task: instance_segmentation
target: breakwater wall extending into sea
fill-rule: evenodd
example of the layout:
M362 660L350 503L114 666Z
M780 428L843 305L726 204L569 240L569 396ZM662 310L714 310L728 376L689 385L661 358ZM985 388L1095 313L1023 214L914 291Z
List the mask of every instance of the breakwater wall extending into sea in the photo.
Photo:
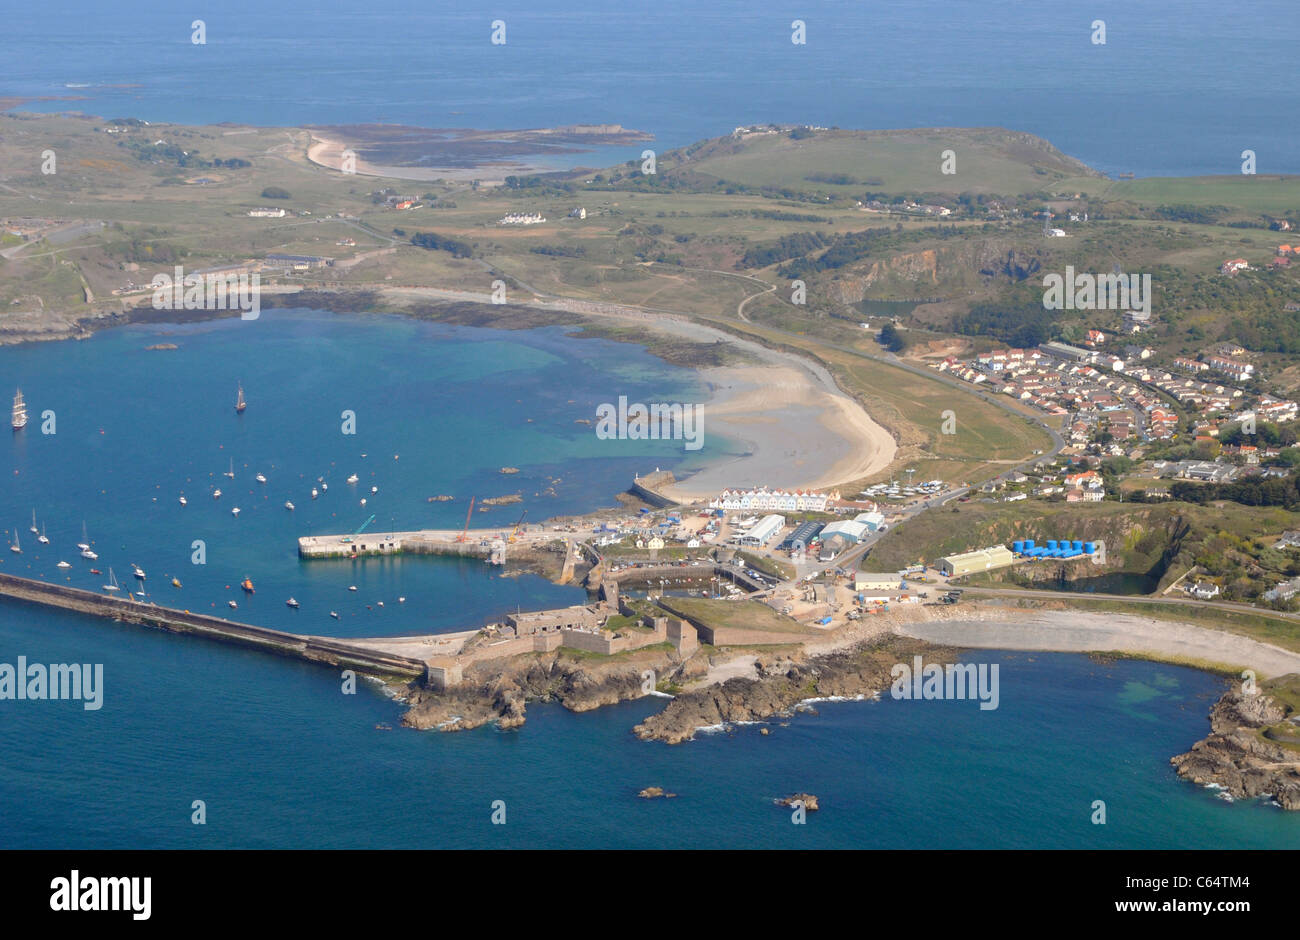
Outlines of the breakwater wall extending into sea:
M506 556L516 559L537 559L549 554L559 558L561 550L554 547L556 539L548 536L529 536L510 543L508 530L470 531L462 541L459 533L439 530L421 530L369 535L364 534L304 536L298 539L298 555L304 559L351 558L400 554L427 554L491 559L494 553L494 546Z
M150 626L170 632L194 635L321 664L350 669L374 676L428 679L428 667L423 661L362 648L337 639L305 636L234 622L213 616L159 606L155 604L119 597L110 597L83 590L0 573L0 597Z
M629 488L629 492L649 505L658 508L672 508L682 504L662 493L658 489L676 483L675 475L669 471L657 471L646 475L634 477L633 483Z

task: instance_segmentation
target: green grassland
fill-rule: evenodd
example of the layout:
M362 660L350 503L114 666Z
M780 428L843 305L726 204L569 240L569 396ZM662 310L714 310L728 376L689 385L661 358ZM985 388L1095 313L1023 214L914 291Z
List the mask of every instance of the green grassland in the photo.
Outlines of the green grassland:
M786 134L757 135L736 143L726 138L692 156L689 166L695 173L754 186L767 186L842 194L865 191L956 193L965 192L1011 194L1053 189L1063 180L1079 178L1088 172L1085 166L1030 135L995 128L953 129L886 131L821 131L807 139L792 139ZM945 150L956 154L955 174L941 172ZM858 182L840 185L811 177L849 176Z
M714 628L726 628L750 631L759 631L782 635L807 636L819 635L820 631L806 626L760 602L751 600L725 600L685 597L666 598L662 601L681 614Z
M1281 214L1300 211L1300 177L1273 175L1238 175L1232 176L1216 176L1189 178L1152 177L1135 180L1119 180L1108 183L1099 189L1093 187L1098 197L1108 202L1123 202L1147 208L1171 205L1218 206L1234 208L1245 214Z

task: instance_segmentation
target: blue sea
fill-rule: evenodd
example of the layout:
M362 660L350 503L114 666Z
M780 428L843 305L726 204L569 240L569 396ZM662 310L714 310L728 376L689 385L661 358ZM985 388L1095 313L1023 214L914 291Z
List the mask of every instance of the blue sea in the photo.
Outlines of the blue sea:
M888 3L661 0L651 5L585 0L503 0L488 7L463 0L380 0L363 4L212 2L190 11L161 0L105 4L94 0L55 0L40 7L8 0L0 4L5 69L0 96L76 96L77 100L29 102L29 110L80 110L106 117L132 116L155 121L286 125L388 122L439 128L521 128L613 122L654 134L660 151L729 132L739 124L793 122L852 128L999 126L1035 133L1100 170L1150 175L1239 174L1244 149L1256 151L1259 173L1300 172L1295 133L1300 107L1288 69L1300 31L1292 4L1281 0L1145 0L1141 3L1064 0L902 0ZM564 157L569 164L602 166L639 155L641 146ZM494 19L506 22L505 45L490 42ZM791 43L793 20L805 22L806 45ZM193 20L204 20L206 44L191 43ZM1092 43L1096 19L1105 22L1105 45Z
M824 702L761 735L755 725L709 734L677 747L639 741L629 729L665 702L653 697L576 716L555 705L532 705L522 729L441 734L401 728L402 706L368 683L346 696L336 670L93 618L0 601L0 662L103 663L104 705L90 712L76 702L0 702L0 847L1094 847L1289 846L1300 837L1300 820L1260 801L1232 805L1174 777L1167 760L1202 736L1222 680L1186 668L1131 662L1098 665L1083 656L980 652L978 660L1000 663L1000 707L982 712L974 702ZM583 592L530 575L506 578L484 564L427 557L303 562L295 554L296 537L307 531L351 531L372 514L393 528L460 525L470 496L523 490L525 503L473 515L509 526L524 507L533 519L607 505L634 472L655 465L688 469L674 442L605 442L574 420L621 393L669 400L703 395L694 373L664 364L636 346L568 337L563 327L504 332L417 322L399 317L274 310L253 321L137 325L98 333L87 341L0 348L0 386L22 385L34 417L53 411L55 434L41 434L41 421L0 440L4 529L17 529L25 552L0 558L0 570L97 589L104 582L76 552L83 521L101 560L128 584L132 562L146 569L149 594L162 603L226 614L225 601L238 595L240 619L304 633L379 636L474 627L511 609L580 602ZM818 794L823 807L798 826L774 799L801 790ZM33 508L52 543L40 547L27 530ZM635 795L652 784L679 795L656 802ZM237 382L245 387L250 407L241 417L232 409ZM357 435L340 432L343 410L356 413ZM245 599L235 584L253 576L258 593ZM308 490L322 475L331 486L313 502ZM192 564L195 539L205 542L206 565ZM195 800L206 807L206 826L191 823ZM1106 804L1106 825L1092 823L1096 799ZM497 800L505 801L505 825L490 822Z
M771 725L735 727L676 747L638 741L629 729L664 703L653 697L576 716L555 705L531 705L523 728L437 735L400 728L401 707L370 684L344 696L336 671L121 624L0 602L0 661L103 663L105 691L99 712L72 702L0 702L0 847L734 847L1281 848L1300 842L1300 819L1262 801L1234 802L1176 779L1167 760L1204 735L1223 680L1191 669L1139 662L1096 663L1084 656L984 651L972 658L1000 664L1000 708L981 712L974 702L832 702ZM658 3L373 3L324 9L302 1L209 3L191 12L163 2L23 4L2 0L3 96L85 96L22 106L189 123L317 124L385 121L434 127L514 128L608 121L654 133L659 150L768 120L863 128L996 125L1033 132L1103 171L1161 175L1238 172L1243 148L1257 151L1260 172L1298 172L1296 96L1284 93L1298 32L1290 4L1173 0L1128 4L974 2ZM477 627L511 609L577 603L583 592L528 575L504 578L486 565L430 557L301 563L294 548L303 533L463 525L468 498L520 492L525 502L474 516L474 524L511 527L525 508L530 521L607 506L634 474L662 466L683 472L728 450L715 435L697 456L665 442L600 442L581 420L621 394L696 402L708 395L693 372L668 366L634 346L568 338L563 327L501 333L375 316L268 310L260 320L122 327L79 342L0 348L0 389L22 385L34 417L24 434L0 437L0 530L18 530L24 554L3 553L0 570L98 589L111 566L124 585L138 563L155 601L223 614L236 598L242 620L305 633L374 637ZM822 808L798 826L773 799L801 790L819 795ZM74 549L84 524L105 575L92 575ZM640 147L567 157L569 163L605 164L640 153ZM34 510L53 543L44 549L27 530ZM507 21L507 45L489 43L491 20ZM792 19L807 22L808 45L790 44ZM642 801L636 791L655 784L678 796ZM190 43L192 19L205 19L207 45ZM1106 20L1107 45L1091 44L1092 20ZM233 415L236 384L245 386L249 411ZM342 412L356 413L356 435L342 433ZM191 823L195 800L206 805L206 826ZM235 585L248 575L258 591L246 599ZM492 824L494 802L504 801L505 825ZM40 434L48 410L57 433Z

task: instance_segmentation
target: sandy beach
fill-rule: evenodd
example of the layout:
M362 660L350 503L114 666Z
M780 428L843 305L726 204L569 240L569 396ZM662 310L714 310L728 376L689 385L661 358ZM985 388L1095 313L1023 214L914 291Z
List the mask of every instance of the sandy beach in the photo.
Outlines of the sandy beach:
M770 486L784 488L827 489L872 475L890 465L897 448L892 436L853 401L833 386L826 387L810 364L777 361L769 365L730 367L706 370L701 374L713 391L713 397L704 404L704 434L720 434L743 445L742 455L723 459L665 490L666 494L683 501L710 497L726 487Z
M963 618L955 612L953 618L897 621L891 625L894 632L935 643L961 647L1064 652L1126 652L1161 659L1186 660L1254 670L1261 679L1300 671L1300 654L1241 635L1189 624L1122 614L1102 614L1074 611L1008 611L1004 618L986 608L975 608L979 616Z
M898 449L893 436L835 384L833 377L817 363L794 354L770 349L711 327L677 317L655 316L650 328L703 343L726 342L757 362L749 364L703 369L700 374L712 394L703 404L705 435L719 434L741 444L741 454L722 458L661 492L681 502L710 498L726 487L769 486L775 488L828 489L868 477L890 466Z
M873 420L864 408L839 389L831 375L820 364L795 354L771 349L674 314L653 314L634 308L599 302L538 298L523 305L599 318L611 318L634 323L646 329L701 343L727 342L754 362L699 370L710 396L703 404L705 436L719 434L740 443L741 454L723 457L674 485L661 489L665 496L684 502L711 497L726 487L768 486L785 488L828 489L868 477L890 466L898 447L891 433ZM383 292L394 299L431 298L490 303L490 295L429 288L390 288Z

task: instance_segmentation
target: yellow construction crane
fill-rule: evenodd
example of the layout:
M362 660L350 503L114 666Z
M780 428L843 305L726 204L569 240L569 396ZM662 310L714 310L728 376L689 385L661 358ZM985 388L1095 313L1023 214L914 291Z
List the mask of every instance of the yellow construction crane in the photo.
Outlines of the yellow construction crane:
M509 537L507 542L512 543L516 542L523 523L527 515L527 510L525 509Z

